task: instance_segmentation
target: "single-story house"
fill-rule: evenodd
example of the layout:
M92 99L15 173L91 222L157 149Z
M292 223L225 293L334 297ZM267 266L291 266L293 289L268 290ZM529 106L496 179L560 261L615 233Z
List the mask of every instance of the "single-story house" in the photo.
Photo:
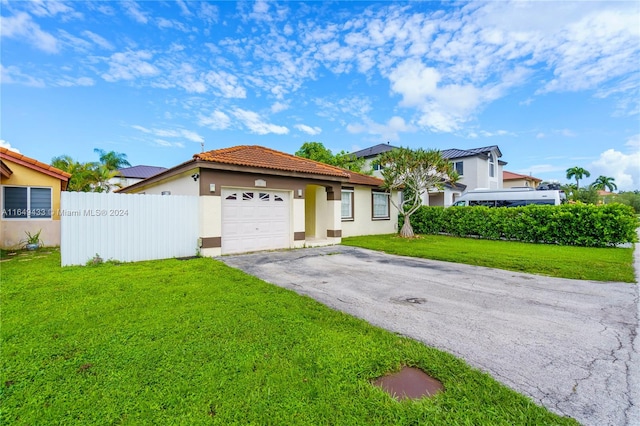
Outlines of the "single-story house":
M260 146L236 146L195 154L192 159L144 180L117 191L127 193L174 195L191 195L199 197L199 229L201 254L208 256L264 250L338 244L342 237L372 234L389 234L397 231L397 213L391 205L389 197L398 197L397 191L390 194L381 189L382 180Z
M40 237L45 246L55 246L60 245L60 192L66 190L71 174L6 148L0 148L0 193L2 208L2 215L0 219L0 232L1 238L0 245L4 248L17 248L25 238L27 232L34 234L41 231Z
M465 191L480 189L499 189L503 187L503 166L508 164L501 160L502 154L498 146L494 145L485 147L466 149L453 148L440 151L443 158L449 160L460 177L456 184L445 184L443 190L432 189L423 198L423 205L450 207ZM380 166L376 164L376 160L382 153L392 150L397 147L388 144L380 144L352 153L356 158L365 158L365 167L371 167L375 176L381 176Z
M543 180L532 176L519 174L518 173L510 172L505 170L503 173L503 188L527 187L536 188Z

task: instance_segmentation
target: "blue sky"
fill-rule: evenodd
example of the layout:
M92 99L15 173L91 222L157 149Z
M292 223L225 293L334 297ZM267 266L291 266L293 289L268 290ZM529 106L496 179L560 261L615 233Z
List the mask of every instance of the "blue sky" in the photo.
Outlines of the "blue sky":
M126 153L131 163L170 167L187 160L204 145L207 150L243 144L262 145L293 154L305 141L319 141L335 152L359 150L378 143L438 149L500 146L508 170L566 183L565 169L578 165L590 171L592 180L599 175L614 177L620 190L640 189L640 2L549 1L433 2L321 2L71 1L1 1L1 143L44 162L64 153L80 161L96 161L93 147Z

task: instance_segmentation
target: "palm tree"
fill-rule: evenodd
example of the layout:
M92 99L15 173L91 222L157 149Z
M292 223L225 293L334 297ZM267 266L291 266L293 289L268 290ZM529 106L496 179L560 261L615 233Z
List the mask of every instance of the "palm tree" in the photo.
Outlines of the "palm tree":
M101 149L95 148L94 152L98 154L99 156L100 163L105 166L110 171L117 170L125 166L131 166L127 159L127 155L123 153L119 153L112 151L107 152Z
M617 190L617 186L614 182L615 179L611 177L603 176L601 175L593 182L591 186L596 189L599 190L604 190L605 188L609 190L609 192L614 192L612 191Z
M53 157L51 164L52 166L71 174L67 189L69 191L88 192L92 192L92 186L95 181L94 170L97 163L81 163L76 161L68 155L61 155L63 156Z
M566 175L567 179L570 179L575 178L576 182L576 188L579 189L579 180L584 178L585 177L590 177L590 172L585 169L581 167L575 166L577 167L572 167L566 170Z

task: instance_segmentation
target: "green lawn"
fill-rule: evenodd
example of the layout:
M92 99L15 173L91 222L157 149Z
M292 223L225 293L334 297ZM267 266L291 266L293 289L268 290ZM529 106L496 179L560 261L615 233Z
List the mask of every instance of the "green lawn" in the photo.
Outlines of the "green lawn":
M187 424L359 425L363 424L424 425L530 425L577 424L572 420L558 417L452 356L375 327L313 301L230 268L220 262L206 258L59 268L60 253L42 251L31 254L22 253L0 263L1 283L1 424L126 424L130 425ZM370 384L370 380L404 365L418 366L442 381L447 390L432 399L398 402Z
M565 278L604 281L635 282L633 263L633 248L592 248L499 241L436 235L422 235L414 239L404 239L394 235L370 236L343 238L342 244L361 247L399 255L475 265L522 272Z

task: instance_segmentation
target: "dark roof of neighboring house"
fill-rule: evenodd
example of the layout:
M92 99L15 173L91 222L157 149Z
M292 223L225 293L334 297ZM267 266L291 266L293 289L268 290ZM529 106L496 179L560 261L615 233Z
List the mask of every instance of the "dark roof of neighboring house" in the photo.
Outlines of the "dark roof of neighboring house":
M519 174L512 172L507 171L503 171L503 180L511 180L520 179L531 180L537 182L542 182L542 179L527 175Z
M479 148L467 149L468 150L454 148L441 151L442 154L445 159L453 159L473 156L480 155L484 156L488 156L489 152L494 150L498 152L498 157L503 156L497 145L492 146L483 147Z
M65 190L68 182L71 176L69 173L16 152L0 146L0 159L4 159L26 167L36 171L61 180L62 186L62 190Z
M468 149L467 150L454 148L441 151L443 158L450 160L460 158L475 156L479 155L486 158L491 151L496 150L499 158L503 155L496 144L491 146ZM377 156L382 153L389 151L397 147L387 144L380 144L351 153L358 158L369 158ZM508 163L499 160L499 163L503 165Z
M397 147L391 145L387 143L388 144L380 144L351 153L356 157L359 158L367 158L376 156L380 154L391 150Z
M132 178L145 179L167 170L168 169L163 167L140 165L130 167L118 169L118 176L126 178Z

